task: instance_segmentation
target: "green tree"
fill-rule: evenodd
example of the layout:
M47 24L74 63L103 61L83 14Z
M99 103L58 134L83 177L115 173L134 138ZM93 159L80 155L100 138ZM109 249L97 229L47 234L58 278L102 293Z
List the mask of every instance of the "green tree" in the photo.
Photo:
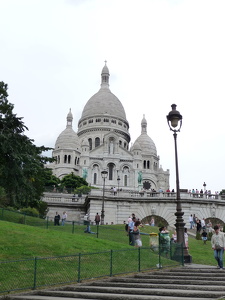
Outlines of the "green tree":
M61 187L64 188L69 189L71 191L85 185L86 186L88 186L88 182L87 184L86 180L79 176L74 175L73 171L72 173L69 174L63 177L61 181Z
M7 86L4 82L0 82L0 187L4 188L7 200L7 205L13 206L18 208L32 206L30 207L35 207L39 206L40 199L44 190L44 164L50 161L53 161L53 159L42 155L43 152L51 149L43 146L39 147L35 146L32 140L23 133L28 129L23 122L21 117L17 117L17 115L13 113L14 105L7 100L8 95L7 90Z
M48 168L45 168L44 173L45 174L44 177L44 185L47 187L58 187L60 183L61 182L59 178L54 175L53 176L52 169Z

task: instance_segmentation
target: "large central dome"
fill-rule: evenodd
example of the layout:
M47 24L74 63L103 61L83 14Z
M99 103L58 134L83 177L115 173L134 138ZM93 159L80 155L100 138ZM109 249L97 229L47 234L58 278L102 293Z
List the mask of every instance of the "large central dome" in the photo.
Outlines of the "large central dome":
M113 117L121 119L126 120L126 115L123 106L118 98L110 91L109 86L109 75L110 77L109 71L107 66L105 65L103 68L101 75L102 79L101 87L99 91L91 97L84 107L80 121L85 119L91 117L102 115L109 115Z

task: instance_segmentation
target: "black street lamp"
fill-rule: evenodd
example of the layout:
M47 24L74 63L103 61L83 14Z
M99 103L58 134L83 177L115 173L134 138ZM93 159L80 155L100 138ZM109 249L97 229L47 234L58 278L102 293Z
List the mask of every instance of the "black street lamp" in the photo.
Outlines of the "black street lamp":
M206 183L204 181L203 185L204 189L204 193L206 190Z
M182 124L182 115L176 109L176 104L171 104L172 109L167 116L167 120L170 130L173 131L174 140L175 148L175 154L176 176L176 205L177 203L175 217L176 215L176 223L175 223L177 235L177 242L183 244L184 256L184 262L189 263L192 261L192 257L189 255L187 247L185 246L184 229L185 224L183 218L183 214L184 214L182 210L180 194L179 177L178 161L177 148L177 132L181 132L180 131Z
M104 170L101 172L102 179L103 177L103 194L102 203L101 218L101 225L104 225L104 220L105 214L104 207L104 203L105 187L105 179L106 179L108 175L108 171Z
M118 195L119 193L119 189L120 177L118 175L117 179L118 185Z

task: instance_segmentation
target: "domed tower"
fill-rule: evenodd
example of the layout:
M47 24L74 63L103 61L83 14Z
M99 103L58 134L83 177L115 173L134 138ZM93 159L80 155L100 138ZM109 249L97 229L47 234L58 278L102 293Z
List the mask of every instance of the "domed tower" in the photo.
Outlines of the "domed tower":
M157 155L157 150L155 144L152 139L148 136L147 131L147 122L144 114L141 123L141 134L136 140L131 150L134 155L135 160L137 160L137 154L135 153L141 153L141 162L142 166L141 167L142 170L143 186L146 190L147 189L151 188L157 190L159 189L158 185L159 167L159 158ZM160 168L160 178L165 175L164 174L163 172ZM160 188L164 189L164 185ZM140 161L140 157L139 160L137 161ZM162 183L162 181L159 182Z
M52 154L55 159L55 163L51 166L53 169L53 174L60 178L72 172L76 175L79 175L79 164L81 149L79 140L77 135L72 127L73 116L70 110L67 116L67 121L66 128L58 137L55 144L55 147Z
M93 185L102 186L101 170L107 169L109 173L108 176L107 184L112 186L117 185L118 174L120 167L120 156L122 155L131 157L129 150L130 135L129 132L129 124L126 118L124 107L120 101L109 89L109 80L110 74L106 62L101 73L101 83L100 90L90 98L84 107L81 117L78 123L78 132L77 132L81 145L83 145L84 141L88 141L89 149L83 146L82 149L80 165L82 170L87 169L86 174L88 172L87 181ZM87 158L87 149L89 152L89 158Z
M130 141L129 126L123 106L118 98L110 91L109 86L109 71L106 63L102 70L101 77L101 87L99 91L90 98L84 107L81 118L78 123L78 137L82 140L84 135L89 141L90 149L91 150L96 147L103 143L104 135L110 131L116 132L118 136L120 145L128 149L128 145ZM97 141L93 140L93 131L99 136L100 140L97 139Z

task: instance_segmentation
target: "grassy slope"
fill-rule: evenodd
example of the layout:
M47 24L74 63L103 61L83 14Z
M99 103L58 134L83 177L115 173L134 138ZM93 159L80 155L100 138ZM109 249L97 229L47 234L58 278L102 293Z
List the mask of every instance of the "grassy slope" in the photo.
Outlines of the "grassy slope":
M77 253L100 251L115 249L120 249L127 248L127 245L106 240L97 239L96 236L91 236L88 234L79 235L53 230L41 229L38 227L27 226L25 225L2 221L0 221L0 260L5 260L29 258L37 256L40 257L52 256L69 255Z
M119 240L118 236L125 233L114 230L110 230L108 235L104 237L106 239L97 239L96 235L82 234L73 234L69 232L65 232L49 229L42 229L38 227L27 226L25 225L2 221L0 221L0 260L8 260L29 258L37 256L42 257L66 255L71 255L77 253L103 251L113 249L121 249L130 248L127 243L127 238L126 243L122 242L115 242L111 240ZM213 254L209 240L205 246L203 242L189 237L189 251L193 259L193 263L216 265ZM114 225L110 228L124 229L124 225ZM150 227L146 227L142 231L149 233ZM158 228L151 228L151 230L157 232ZM142 236L143 239L150 239L146 236Z

